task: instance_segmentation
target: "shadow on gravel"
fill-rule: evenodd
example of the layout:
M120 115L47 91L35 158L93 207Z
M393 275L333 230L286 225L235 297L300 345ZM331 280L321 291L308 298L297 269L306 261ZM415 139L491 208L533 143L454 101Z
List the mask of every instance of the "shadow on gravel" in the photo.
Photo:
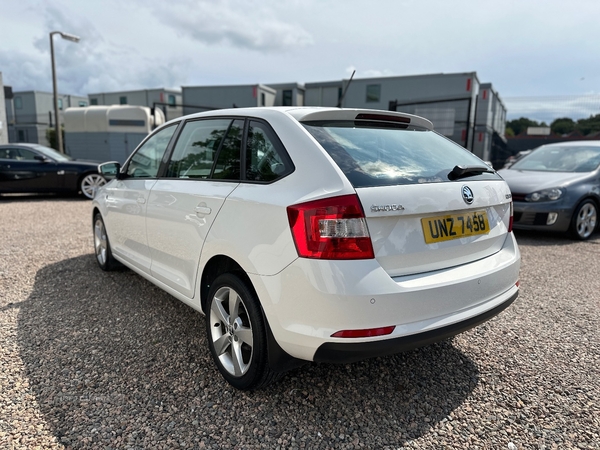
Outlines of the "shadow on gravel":
M600 231L596 231L587 241L580 241L571 239L564 234L560 233L543 232L523 230L513 230L518 243L521 244L531 246L562 246L579 244L584 243L600 244Z
M20 305L18 334L20 349L34 395L51 430L62 444L76 448L166 447L219 448L291 447L293 440L302 448L352 448L360 443L367 448L397 447L430 431L430 427L446 420L474 389L479 379L476 365L448 341L407 353L344 366L311 364L291 372L271 387L259 392L241 393L226 384L212 363L206 344L204 318L129 270L105 274L99 270L91 254L50 265L39 271L30 297Z
M5 202L41 202L50 200L57 201L88 201L90 200L80 195L72 194L0 194L0 203Z

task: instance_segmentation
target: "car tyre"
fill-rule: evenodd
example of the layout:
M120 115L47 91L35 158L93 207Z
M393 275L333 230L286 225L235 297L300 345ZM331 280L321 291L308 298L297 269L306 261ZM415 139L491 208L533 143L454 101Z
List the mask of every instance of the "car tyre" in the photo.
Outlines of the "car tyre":
M106 228L102 217L100 213L97 213L94 217L93 233L94 239L94 245L96 260L100 268L105 271L111 271L123 266L113 257L108 237L106 232Z
M578 205L572 217L569 232L571 237L577 240L587 240L596 229L598 221L598 208L595 202L590 199L586 199Z
M82 177L80 181L79 188L83 196L89 199L93 199L95 195L97 190L102 186L106 184L106 179L102 175L95 173L89 173Z
M208 345L213 358L219 370L228 383L240 390L255 390L266 386L278 378L278 374L271 371L268 361L267 344L265 321L258 299L252 288L238 276L232 273L221 274L213 283L209 291L206 312L206 326Z

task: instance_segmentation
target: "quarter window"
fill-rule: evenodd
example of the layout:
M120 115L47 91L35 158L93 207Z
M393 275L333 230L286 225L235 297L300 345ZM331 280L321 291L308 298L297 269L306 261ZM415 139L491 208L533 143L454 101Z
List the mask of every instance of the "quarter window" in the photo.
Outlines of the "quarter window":
M171 138L177 127L177 123L170 126L159 131L150 137L135 153L129 161L126 172L127 176L135 178L153 178L157 177L161 162Z
M274 133L266 124L256 121L250 121L246 147L246 179L250 181L260 181L269 182L279 178L291 172L292 167L282 145Z

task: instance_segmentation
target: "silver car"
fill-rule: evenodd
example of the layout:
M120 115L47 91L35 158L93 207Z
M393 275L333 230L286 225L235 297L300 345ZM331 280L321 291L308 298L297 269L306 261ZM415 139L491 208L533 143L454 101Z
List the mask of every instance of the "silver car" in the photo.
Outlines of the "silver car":
M580 240L588 239L597 227L600 204L600 141L574 141L569 142L550 144L539 147L507 169L499 171L511 189L514 206L514 229L520 229L556 231L566 233L572 238Z

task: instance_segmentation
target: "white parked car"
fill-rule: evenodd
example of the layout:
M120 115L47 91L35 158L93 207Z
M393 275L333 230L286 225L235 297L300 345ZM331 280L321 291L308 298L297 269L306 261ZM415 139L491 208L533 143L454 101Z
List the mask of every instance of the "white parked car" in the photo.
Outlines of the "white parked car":
M509 186L487 165L463 148L434 132L430 121L419 117L395 112L329 108L291 107L218 110L178 118L158 128L139 146L121 168L118 163L104 163L98 170L111 181L99 190L93 201L93 224L96 259L104 271L122 263L206 316L208 343L218 369L229 383L239 389L257 389L276 379L278 374L307 361L346 363L407 350L441 340L471 328L499 313L517 298L520 254L512 231L512 204Z

